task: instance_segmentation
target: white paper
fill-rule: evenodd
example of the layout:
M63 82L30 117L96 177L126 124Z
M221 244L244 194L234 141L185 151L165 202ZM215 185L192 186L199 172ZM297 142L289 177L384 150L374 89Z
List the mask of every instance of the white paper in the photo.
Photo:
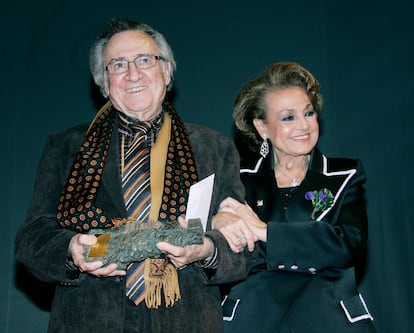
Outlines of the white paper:
M200 218L204 231L206 231L207 224L211 201L213 189L214 182L214 178L215 174L213 174L200 181L190 187L189 197L188 200L186 214L186 220L188 220L196 218Z

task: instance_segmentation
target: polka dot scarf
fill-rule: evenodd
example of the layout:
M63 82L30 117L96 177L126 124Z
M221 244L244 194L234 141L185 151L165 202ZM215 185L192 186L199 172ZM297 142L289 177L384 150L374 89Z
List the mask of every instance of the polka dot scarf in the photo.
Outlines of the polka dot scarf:
M111 228L126 223L128 217L108 217L101 208L95 206L96 197L100 186L101 180L111 141L115 118L117 112L109 101L98 113L90 126L85 139L76 157L58 203L56 216L59 226L80 232L86 232L92 228ZM164 186L159 213L159 221L176 220L181 214L185 214L190 186L198 181L197 172L191 144L185 127L178 115L170 103L165 102L163 108L171 116L171 130L165 165Z

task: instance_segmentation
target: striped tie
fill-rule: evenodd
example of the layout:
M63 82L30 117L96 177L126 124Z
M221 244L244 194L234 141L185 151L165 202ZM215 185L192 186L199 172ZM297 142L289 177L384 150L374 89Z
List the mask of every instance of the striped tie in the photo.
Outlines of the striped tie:
M139 122L139 124L134 123L133 130L137 134L129 141L127 136L123 136L122 142L124 143L121 148L124 153L123 159L122 186L126 209L129 217L133 217L136 220L144 221L148 219L151 205L150 172L150 146L147 142L147 134L151 127L151 122ZM130 264L127 269L126 295L137 305L144 299L144 261L140 262L135 262Z

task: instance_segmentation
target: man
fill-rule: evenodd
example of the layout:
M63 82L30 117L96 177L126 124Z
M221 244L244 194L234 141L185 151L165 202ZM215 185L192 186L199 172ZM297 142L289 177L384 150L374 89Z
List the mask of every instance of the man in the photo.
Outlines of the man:
M142 295L132 289L127 270L119 269L116 263L105 265L100 261L86 261L84 255L85 247L95 245L97 238L86 232L94 228L110 228L129 220L175 220L185 214L189 187L200 179L215 173L215 183L207 229L210 229L212 214L216 212L221 201L229 196L243 200L244 190L238 175L239 165L237 152L231 141L212 130L196 125L184 125L166 97L167 91L171 88L175 63L172 51L162 35L147 25L117 18L92 46L90 56L91 71L104 96L110 99L90 125L76 127L49 137L38 171L32 200L26 222L16 236L16 258L41 280L57 284L49 325L50 332L222 332L222 319L219 290L209 285L206 272L219 264L225 266L232 256L223 237L218 232L208 231L202 244L179 247L163 242L158 245L168 258L160 264L163 278L169 272L173 277L162 285L169 289L169 284L177 274L179 289L160 297L149 300L145 291L145 301L140 301ZM130 167L138 169L139 194L134 184L129 192L128 182ZM144 157L135 161L133 157L141 151ZM138 299L128 299L127 293L136 295ZM143 135L137 128L145 128ZM180 268L176 270L171 263Z

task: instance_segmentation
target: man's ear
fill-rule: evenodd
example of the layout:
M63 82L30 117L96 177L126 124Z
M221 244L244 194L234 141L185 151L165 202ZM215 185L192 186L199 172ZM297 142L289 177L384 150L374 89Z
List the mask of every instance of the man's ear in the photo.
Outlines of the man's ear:
M168 61L163 61L162 65L163 67L163 69L164 79L167 87L170 84L171 80L171 74L170 76L171 70L171 63Z
M102 80L103 78L103 86L105 94L109 97L109 91L110 93L109 84L109 80L107 72L104 72L103 75Z

